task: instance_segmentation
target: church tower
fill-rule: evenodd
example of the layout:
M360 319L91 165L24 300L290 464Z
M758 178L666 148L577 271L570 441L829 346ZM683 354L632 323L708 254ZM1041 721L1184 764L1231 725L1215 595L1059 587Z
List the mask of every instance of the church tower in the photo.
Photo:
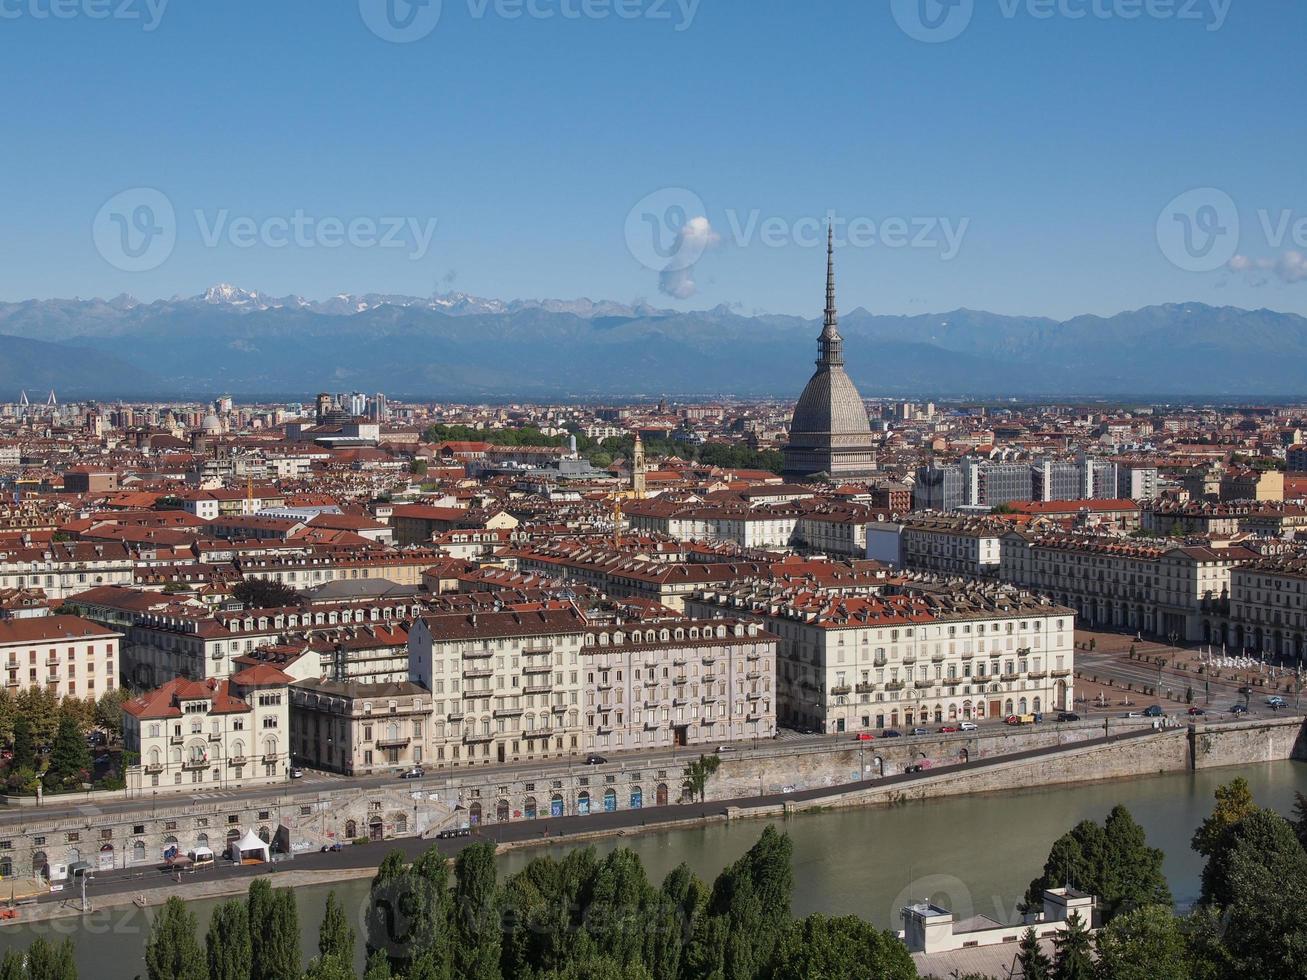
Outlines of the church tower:
M826 301L823 328L819 337L817 369L800 396L791 423L788 443L783 452L785 476L791 480L862 480L875 473L874 446L867 414L860 395L844 368L843 341L838 329L833 239L833 225L828 230Z
M644 446L640 435L637 431L634 441L631 474L631 492L638 498L644 498L646 491L646 464Z

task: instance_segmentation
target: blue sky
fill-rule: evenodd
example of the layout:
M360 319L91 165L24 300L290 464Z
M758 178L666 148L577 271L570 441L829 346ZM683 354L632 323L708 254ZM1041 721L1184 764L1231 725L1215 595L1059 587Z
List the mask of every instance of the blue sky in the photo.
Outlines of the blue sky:
M0 47L5 175L0 187L0 298L193 294L220 280L275 294L461 291L500 298L592 296L685 309L717 306L816 315L822 303L824 239L810 232L830 213L840 222L841 307L900 314L971 308L1062 317L1188 300L1306 312L1307 201L1307 118L1300 108L1307 5L1299 0L973 0L864 0L533 0L536 17L515 0L443 0L438 21L402 0L0 0ZM146 233L163 251L114 251Z

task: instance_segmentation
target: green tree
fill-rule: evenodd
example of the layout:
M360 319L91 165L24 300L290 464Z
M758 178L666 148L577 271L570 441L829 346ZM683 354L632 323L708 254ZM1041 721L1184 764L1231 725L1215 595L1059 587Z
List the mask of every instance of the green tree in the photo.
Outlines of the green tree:
M150 980L204 980L207 976L206 960L196 935L196 919L181 898L174 896L168 899L152 925L145 952L147 970Z
M251 913L251 930L258 929L263 933L261 941L253 945L251 979L256 980L277 980L299 976L301 967L300 941L296 901L291 889L272 889L268 897L266 917L256 926Z
M1052 976L1053 980L1094 980L1094 965L1092 957L1092 937L1084 923L1077 914L1073 914L1068 918L1066 928L1054 938L1055 956Z
M55 735L59 719L58 698L54 691L47 687L28 687L20 690L16 698L16 712L26 718L34 745L45 746L51 743Z
M1153 905L1171 907L1174 901L1163 871L1164 856L1162 851L1148 846L1144 829L1135 821L1127 808L1117 804L1109 814L1104 826L1106 848L1105 865L1099 877L1100 897L1105 919L1109 921L1119 913L1136 907Z
M1300 792L1296 792L1295 797L1293 826L1300 842L1307 848L1307 796Z
M132 697L124 687L114 687L102 695L95 705L94 716L94 723L109 734L111 738L122 739L122 705Z
M58 946L38 937L27 950L26 959L26 980L77 980L78 973L75 965L73 945L71 939L64 939Z
M44 781L47 789L72 787L80 784L91 766L91 756L83 731L72 714L65 714L60 720Z
M711 776L716 772L720 765L720 757L713 755L702 755L697 759L686 765L683 772L684 778L683 786L685 791L692 799L697 797L701 801L706 800L706 786Z
M34 769L36 764L36 757L30 722L25 715L19 714L16 718L14 724L12 768Z
M1051 959L1043 950L1033 928L1027 928L1020 943L1018 957L1024 980L1050 980L1053 966Z
M1216 804L1211 815L1207 818L1194 834L1191 843L1192 848L1204 857L1211 857L1223 843L1226 834L1246 816L1255 809L1252 793L1246 779L1237 776L1232 782L1218 787L1215 793Z
M251 949L251 966L250 975L253 980L263 980L268 976L263 971L265 952L269 939L267 926L272 912L273 897L271 884L266 878L258 877L251 882L247 894L246 908Z
M391 980L392 974L389 960L384 952L378 949L369 956L365 967L364 980Z
M1191 980L1193 968L1185 935L1178 920L1169 906L1150 905L1139 907L1118 916L1095 938L1098 957L1098 980Z
M707 904L710 889L695 876L687 864L683 862L666 875L659 892L646 958L655 980L675 980L680 975L684 947L694 935L696 926Z
M322 961L334 958L352 970L354 960L355 934L333 890L329 893L322 923L320 927L318 947Z
M500 977L501 929L497 905L497 887L494 844L486 842L472 845L461 852L456 862L453 918L455 941L453 948L454 975L461 980L495 980Z
M218 906L213 912L205 939L208 974L211 980L249 980L252 967L252 952L249 916L244 902L239 899L232 899Z
M15 949L11 948L5 950L0 960L0 980L27 980L27 975L24 954Z
M874 977L880 980L914 980L918 975L907 948L893 934L881 931L855 916L831 917L812 915L786 929L775 953L775 961L770 972L771 980L816 980L858 977Z
M232 588L232 596L249 608L259 609L297 607L303 600L299 593L288 585L276 580L253 577L244 579Z

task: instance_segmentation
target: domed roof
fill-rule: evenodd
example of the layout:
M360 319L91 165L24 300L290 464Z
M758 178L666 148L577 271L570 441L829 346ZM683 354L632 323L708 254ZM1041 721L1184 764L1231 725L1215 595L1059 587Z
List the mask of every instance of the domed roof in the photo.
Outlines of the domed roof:
M221 434L223 430L222 424L219 418L215 414L211 413L204 417L201 428L204 433L209 434Z
M858 390L841 366L825 366L818 369L806 386L795 408L790 429L790 445L805 445L805 435L850 435L867 436L871 432L867 413Z

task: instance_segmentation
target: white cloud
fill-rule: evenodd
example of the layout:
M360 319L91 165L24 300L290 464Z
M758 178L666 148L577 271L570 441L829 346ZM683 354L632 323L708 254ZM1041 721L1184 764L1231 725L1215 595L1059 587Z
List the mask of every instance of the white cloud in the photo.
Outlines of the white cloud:
M659 291L676 299L688 299L697 293L697 284L694 277L694 268L704 252L720 243L720 237L705 216L697 216L686 221L677 235L673 257L659 275Z
M1307 281L1307 255L1294 250L1290 250L1275 258L1254 258L1243 255L1236 255L1229 263L1229 269L1234 272L1246 274L1255 286L1268 282L1267 273L1274 275L1285 283L1295 283Z

